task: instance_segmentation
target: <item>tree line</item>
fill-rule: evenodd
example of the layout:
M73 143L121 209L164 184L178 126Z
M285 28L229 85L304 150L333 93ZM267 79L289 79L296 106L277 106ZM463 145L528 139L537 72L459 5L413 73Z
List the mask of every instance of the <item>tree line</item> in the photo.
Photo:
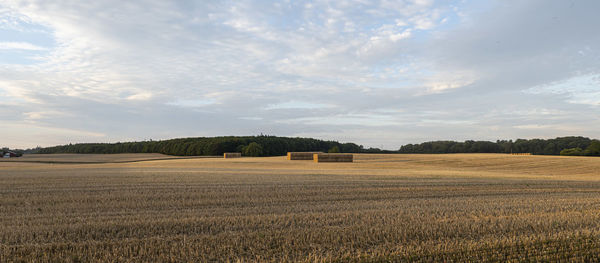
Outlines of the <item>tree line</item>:
M182 138L169 140L109 143L90 143L72 144L35 149L29 152L42 154L59 153L92 153L101 154L124 153L160 153L169 155L186 156L208 156L221 155L226 152L241 152L247 156L277 156L284 155L289 151L297 152L308 151L319 151L326 152L333 151L351 153L365 153L369 152L376 153L385 152L376 148L371 148L365 149L362 145L358 145L353 143L340 143L336 141L330 141L308 138L296 138L261 135L259 136L237 136L215 137Z
M208 156L221 155L225 152L240 152L246 156L277 156L284 155L288 152L318 151L325 152L360 153L414 153L431 154L454 153L530 153L536 155L563 155L600 156L600 141L580 136L560 137L553 139L527 139L487 141L478 141L468 140L463 142L449 141L433 141L416 144L409 144L401 146L397 151L382 150L378 148L365 148L354 143L340 143L336 141L329 141L310 138L298 138L261 135L259 136L234 136L183 138L154 141L125 142L111 143L90 143L72 144L50 147L25 150L24 153L95 153L99 154L122 153L160 153L169 155L188 156Z
M397 151L400 153L530 153L536 155L567 155L577 155L600 156L600 141L584 137L569 136L571 137L560 137L553 139L535 139L497 140L496 142L484 141L478 141L468 140L464 142L448 141L436 141L426 142L419 144L408 144L403 146Z

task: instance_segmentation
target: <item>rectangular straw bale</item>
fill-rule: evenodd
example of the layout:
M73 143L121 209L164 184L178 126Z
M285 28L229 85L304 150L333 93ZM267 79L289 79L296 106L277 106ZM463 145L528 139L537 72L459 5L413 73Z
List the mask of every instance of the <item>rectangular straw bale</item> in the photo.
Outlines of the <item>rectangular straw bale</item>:
M353 154L333 153L319 153L313 155L314 162L353 162Z
M229 153L224 153L224 158L239 158L241 157L241 153L237 152L231 152Z
M316 154L321 153L323 152L288 152L287 155L287 160L313 160L313 155Z

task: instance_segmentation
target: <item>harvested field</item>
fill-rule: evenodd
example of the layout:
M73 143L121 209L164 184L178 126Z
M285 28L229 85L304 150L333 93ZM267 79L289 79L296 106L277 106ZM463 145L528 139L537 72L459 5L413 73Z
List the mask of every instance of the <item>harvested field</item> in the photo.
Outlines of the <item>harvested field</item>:
M157 160L184 159L197 158L214 158L217 156L171 156L153 153L145 153L143 154L28 154L18 158L8 158L10 159L0 158L0 162L27 162L50 163L81 163L85 164L92 163L120 163L135 162Z
M0 262L25 261L107 262L150 261L371 261L600 261L600 158L547 156L516 156L497 154L407 155L377 155L355 154L353 163L315 163L311 161L288 162L282 157L226 159L218 158L176 159L123 163L102 163L92 164L72 163L0 162ZM65 155L45 155L46 161L64 159ZM81 162L94 156L72 156Z

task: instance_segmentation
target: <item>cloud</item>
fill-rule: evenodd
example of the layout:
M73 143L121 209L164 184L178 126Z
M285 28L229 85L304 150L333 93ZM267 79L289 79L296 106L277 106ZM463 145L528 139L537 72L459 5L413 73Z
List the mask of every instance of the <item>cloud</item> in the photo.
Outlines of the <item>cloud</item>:
M81 141L117 141L195 136L270 134L290 136L315 136L329 139L350 140L366 145L394 149L402 144L437 139L488 139L566 135L571 132L593 137L600 124L588 123L599 114L596 89L591 79L584 89L578 78L599 76L600 39L595 29L600 22L594 11L600 7L596 1L529 1L446 2L424 1L313 1L309 3L257 1L150 1L124 3L120 1L72 2L68 1L10 0L0 3L0 29L24 32L40 30L52 37L52 46L20 35L0 43L0 53L10 55L20 51L46 51L30 65L0 64L0 107L10 109L0 114L0 120L15 128L10 134L15 146L24 147ZM36 129L50 131L46 142L27 143L25 129ZM522 127L543 127L547 129L526 129Z
M47 50L47 48L41 47L30 43L24 42L0 42L0 50L8 50L12 49L23 50L38 51L42 51Z

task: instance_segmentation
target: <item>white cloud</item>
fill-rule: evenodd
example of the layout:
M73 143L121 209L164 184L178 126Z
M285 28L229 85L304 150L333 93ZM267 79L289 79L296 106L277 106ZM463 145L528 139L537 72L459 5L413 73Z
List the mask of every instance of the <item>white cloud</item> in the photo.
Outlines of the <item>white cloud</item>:
M35 45L30 43L24 42L0 42L0 50L9 50L13 49L20 50L39 51L43 51L47 50L47 48Z
M142 93L137 93L129 96L125 99L129 100L148 100L152 98L153 96L153 94L148 92L140 92Z
M409 29L406 30L400 33L395 34L391 34L390 36L390 40L394 41L392 42L396 42L399 40L409 38L412 34L411 30Z
M335 107L332 105L324 104L308 102L300 101L287 101L289 102L278 103L270 105L268 105L265 109L269 110L286 109L313 109L324 108L328 108Z
M571 98L566 102L578 104L585 104L595 106L600 106L600 75L592 74L582 75L571 78L533 87L524 91L525 93L534 94L556 94L569 96Z
M24 120L27 122L33 122L53 117L61 116L62 117L67 116L71 116L73 115L67 112L53 111L33 111L31 112L24 112L25 118Z

